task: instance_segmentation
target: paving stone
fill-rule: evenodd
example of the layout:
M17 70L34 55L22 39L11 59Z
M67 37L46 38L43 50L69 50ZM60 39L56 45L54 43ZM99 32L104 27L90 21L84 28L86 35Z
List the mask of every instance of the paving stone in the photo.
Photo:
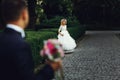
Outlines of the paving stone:
M83 40L78 43L78 46L74 52L74 53L66 55L66 56L63 61L63 66L64 70L65 80L120 80L120 39L115 35L120 33L120 31L87 31L85 36Z

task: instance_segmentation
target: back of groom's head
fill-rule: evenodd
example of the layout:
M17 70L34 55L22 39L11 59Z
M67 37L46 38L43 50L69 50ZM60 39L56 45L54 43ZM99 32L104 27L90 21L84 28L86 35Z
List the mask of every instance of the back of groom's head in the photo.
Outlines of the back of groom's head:
M2 12L3 20L7 23L12 21L16 21L20 19L21 14L23 10L27 8L27 4L26 0L2 0L2 6L1 4Z

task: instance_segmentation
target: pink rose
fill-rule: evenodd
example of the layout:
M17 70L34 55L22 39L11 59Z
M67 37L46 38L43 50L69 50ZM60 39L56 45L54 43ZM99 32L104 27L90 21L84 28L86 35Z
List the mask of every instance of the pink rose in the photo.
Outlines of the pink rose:
M64 52L62 48L62 46L58 40L56 39L50 39L46 41L44 41L44 47L41 51L40 55L45 58L47 58L44 56L48 56L49 59L54 61L55 60L59 58L62 59L60 58L64 57ZM58 55L56 58L55 55Z
M57 51L57 50L54 45L53 43L49 42L48 41L47 46L51 54L55 54Z

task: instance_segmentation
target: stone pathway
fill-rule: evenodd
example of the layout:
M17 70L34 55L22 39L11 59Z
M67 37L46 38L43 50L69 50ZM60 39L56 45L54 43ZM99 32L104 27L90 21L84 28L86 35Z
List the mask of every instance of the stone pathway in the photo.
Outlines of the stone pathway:
M85 36L83 40L78 43L78 46L74 53L66 55L63 62L64 68L65 80L120 80L120 40L116 35L116 34L120 33L120 31L87 31Z

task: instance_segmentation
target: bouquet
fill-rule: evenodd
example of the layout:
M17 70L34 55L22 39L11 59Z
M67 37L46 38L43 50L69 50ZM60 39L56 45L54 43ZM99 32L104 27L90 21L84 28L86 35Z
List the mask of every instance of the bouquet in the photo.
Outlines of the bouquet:
M58 41L57 39L51 39L44 41L44 46L40 53L40 54L44 59L48 61L57 62L61 61L64 56L64 52L62 46ZM64 80L63 70L62 65L61 68L57 71L59 72L54 73L56 74L55 78L56 76L56 80Z
M50 39L45 41L44 42L44 46L42 50L41 51L40 55L46 60L57 62L57 61L62 60L60 59L64 57L64 52L62 48L62 46L57 39Z

